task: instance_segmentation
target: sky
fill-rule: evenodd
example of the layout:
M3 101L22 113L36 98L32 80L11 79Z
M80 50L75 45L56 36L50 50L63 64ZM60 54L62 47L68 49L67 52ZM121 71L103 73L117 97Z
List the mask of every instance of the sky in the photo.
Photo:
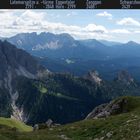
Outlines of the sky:
M125 43L129 41L134 41L140 43L140 11L138 10L0 10L0 37L10 37L15 35L19 33L26 33L37 32L38 34L42 32L49 32L57 34L64 33L68 33L74 37L76 39L90 39L107 40L112 41L123 42Z

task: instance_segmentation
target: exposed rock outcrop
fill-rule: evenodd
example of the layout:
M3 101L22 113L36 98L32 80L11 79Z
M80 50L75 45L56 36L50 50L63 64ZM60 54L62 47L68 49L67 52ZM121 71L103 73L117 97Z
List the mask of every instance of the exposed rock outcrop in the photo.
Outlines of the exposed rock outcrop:
M100 85L102 81L103 80L99 77L99 73L96 71L95 70L88 72L88 73L84 78L89 80L93 82L98 85Z
M18 99L18 93L15 88L14 86L15 82L14 82L17 77L22 76L31 79L37 79L38 77L38 73L45 70L45 68L40 65L39 64L36 60L36 59L26 52L20 49L18 49L13 45L6 41L0 41L0 88L1 88L8 91L11 99L7 104L10 104L12 111L11 117L17 119L21 121L26 122L27 118L25 117L25 113L23 108L18 106L16 103L16 102ZM2 111L2 108L1 109Z
M108 104L103 104L97 107L89 114L88 115L86 118L87 119L94 119L101 118L105 118L111 115L114 115L122 113L128 112L127 103L127 99L123 98L120 99L112 101Z
M60 126L60 124L58 124L54 123L51 119L49 119L45 122L47 123L36 124L34 125L33 130L34 131L36 131L42 129L50 128Z
M123 70L119 72L117 77L116 80L120 82L122 82L128 85L134 82L134 80L130 73L128 73L128 71Z

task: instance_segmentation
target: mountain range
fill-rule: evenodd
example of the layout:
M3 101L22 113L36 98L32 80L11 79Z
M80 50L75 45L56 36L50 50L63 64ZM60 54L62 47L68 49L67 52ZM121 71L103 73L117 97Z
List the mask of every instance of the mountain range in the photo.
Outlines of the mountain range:
M46 32L38 34L36 33L27 33L17 34L17 35L10 38L7 38L7 41L24 50L37 57L40 64L45 66L47 68L53 72L68 72L72 73L77 76L81 76L85 75L89 71L94 69L100 72L100 73L104 79L108 80L112 80L115 76L117 72L123 69L126 70L133 75L136 80L140 81L140 64L139 66L140 57L139 53L140 49L140 44L136 43L137 42L130 41L126 43L115 42L102 40L91 39L83 40L76 40L71 36L70 35L65 33L63 34L59 34L45 33Z
M84 86L81 79L75 77L69 74L56 74L52 73L47 69L46 69L37 62L36 59L26 52L24 50L18 49L7 41L3 41L5 42L0 42L0 60L1 69L0 74L1 72L0 78L1 82L0 89L1 87L0 98L1 102L0 103L0 117L11 117L16 119L30 124L34 124L38 122L44 122L48 119L51 118L55 121L59 123L66 123L78 120L85 117L86 115L95 105L100 103L101 101L97 99L96 103L92 103L92 99L94 98L91 94L89 89L87 85ZM71 105L71 110L68 112L69 105ZM60 116L66 116L63 118Z
M109 82L102 79L97 71L91 71L82 77L78 77L71 74L65 73L54 73L45 68L39 64L35 57L32 56L28 53L21 49L17 48L8 42L5 41L0 43L1 63L0 61L1 69L1 74L0 78L1 82L0 89L1 87L0 98L1 102L0 103L0 113L1 117L11 117L26 123L34 125L33 124L47 121L50 117L54 122L63 124L77 121L85 118L88 113L95 107L100 104L105 103L119 96L130 95L140 95L140 84L126 71L120 71L114 80Z
M140 101L139 97L129 97L132 96L140 96L140 82L135 77L140 78L139 69L139 54L140 44L131 41L125 44L116 42L107 42L93 39L91 40L76 40L68 34L63 34L57 35L50 33L43 33L39 34L33 33L24 33L8 38L4 41L0 41L0 118L0 139L7 140L18 139L16 140L27 139L38 139L42 140L46 139L57 140L55 139L66 140L66 139L87 140L91 139L98 140L121 139L134 140L139 137L139 110ZM47 125L52 119L55 125ZM33 133L31 125L35 128ZM108 75L110 80L105 80Z
M139 53L138 52L140 44L136 43L137 42L130 41L127 43L120 43L108 41L108 43L103 43L106 41L102 40L91 39L83 40L75 40L73 37L66 33L60 34L45 33L45 32L38 34L34 32L35 33L24 33L18 34L10 38L6 38L8 39L6 40L20 48L30 52L31 53L40 57L42 56L42 57L46 56L50 58L77 58L89 60L94 60L92 59L99 60L103 60L116 58L127 57L139 57Z

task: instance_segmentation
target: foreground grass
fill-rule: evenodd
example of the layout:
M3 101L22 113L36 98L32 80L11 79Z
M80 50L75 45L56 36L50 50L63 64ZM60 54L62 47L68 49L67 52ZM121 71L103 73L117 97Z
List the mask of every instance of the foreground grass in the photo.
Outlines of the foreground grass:
M90 120L86 120L66 125L61 126L54 128L50 128L33 132L19 132L11 130L5 127L4 129L0 129L0 140L140 140L140 98L138 97L123 97L128 99L128 102L127 107L129 108L129 112L118 115L113 116L103 119Z
M19 131L29 132L32 131L32 127L28 126L23 123L22 123L19 121L12 119L8 118L4 118L0 117L0 125L2 126L3 125L11 128L15 128Z

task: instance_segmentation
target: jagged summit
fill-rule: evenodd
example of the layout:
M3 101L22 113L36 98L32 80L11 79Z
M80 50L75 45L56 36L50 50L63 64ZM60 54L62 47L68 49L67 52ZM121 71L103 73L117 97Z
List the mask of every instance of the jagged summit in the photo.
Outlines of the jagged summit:
M134 80L130 73L128 71L124 70L123 70L119 72L117 76L116 80L127 84L130 84L134 82Z
M93 82L94 82L99 85L101 84L102 80L99 75L99 73L95 70L91 70L93 71L89 71L87 75L84 77L87 79Z
M63 48L68 47L75 47L76 45L74 38L70 35L65 33L61 34L55 34L48 32L43 32L39 34L38 34L34 32L32 33L24 33L18 34L15 36L7 39L9 42L15 45L19 48L24 49L30 52L30 51L37 52L35 51L48 50L55 50L65 47Z

